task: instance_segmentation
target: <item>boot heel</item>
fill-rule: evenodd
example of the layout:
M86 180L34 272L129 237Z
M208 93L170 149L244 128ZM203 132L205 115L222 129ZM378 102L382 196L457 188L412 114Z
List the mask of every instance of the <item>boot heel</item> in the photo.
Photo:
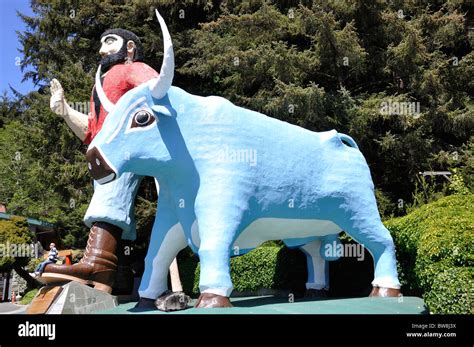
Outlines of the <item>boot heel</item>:
M99 290L105 292L109 294L111 294L112 290L112 287L108 285L100 283L94 283L94 289Z
M107 270L109 271L104 271L95 273L93 276L92 280L92 284L93 284L95 289L100 290L101 290L110 294L112 291L112 285L113 287L116 272L112 270Z

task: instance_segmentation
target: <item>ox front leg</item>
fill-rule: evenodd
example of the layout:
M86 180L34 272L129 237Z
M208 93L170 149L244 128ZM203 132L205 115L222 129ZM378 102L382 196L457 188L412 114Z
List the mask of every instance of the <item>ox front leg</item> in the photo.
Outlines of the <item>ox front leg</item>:
M168 291L168 271L169 267L179 251L187 246L182 226L178 221L173 210L169 206L166 196L162 189L160 192L160 199L158 205L158 209L151 235L148 251L145 260L145 269L139 289L140 300L137 304L136 308L155 308L156 302L154 301Z
M196 303L195 308L201 308L228 307L232 307L229 298L232 291L233 287L230 275L230 240L222 235L217 235L213 233L215 236L202 238L198 254L200 259L200 279L199 286L201 294Z
M200 279L199 286L201 294L196 303L195 308L232 307L229 298L233 288L230 273L230 254L233 240L239 225L240 225L242 212L239 204L229 204L219 200L207 199L205 208L199 208L203 204L199 204L199 198L197 201L196 215L198 219L199 234L201 240L198 253L200 260ZM210 201L219 201L216 203L210 204ZM239 201L237 198L229 201Z

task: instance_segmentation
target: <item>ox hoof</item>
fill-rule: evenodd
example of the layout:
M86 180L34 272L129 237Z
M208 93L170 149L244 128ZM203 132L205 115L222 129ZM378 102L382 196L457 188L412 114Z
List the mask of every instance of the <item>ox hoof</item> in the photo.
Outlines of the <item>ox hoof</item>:
M372 291L369 296L370 297L397 297L402 296L400 289L389 288L383 287L374 287Z
M199 297L195 305L195 308L222 308L233 307L228 297L218 295L210 293L204 293L199 296Z
M306 298L327 298L328 296L328 291L324 289L307 289L304 296Z
M148 309L146 310L156 309L155 305L155 301L154 299L144 298L141 297L135 306L135 308L142 309Z
M166 312L173 311L182 310L186 309L191 298L183 292L175 292L167 291L161 295L154 303L154 305L158 310Z

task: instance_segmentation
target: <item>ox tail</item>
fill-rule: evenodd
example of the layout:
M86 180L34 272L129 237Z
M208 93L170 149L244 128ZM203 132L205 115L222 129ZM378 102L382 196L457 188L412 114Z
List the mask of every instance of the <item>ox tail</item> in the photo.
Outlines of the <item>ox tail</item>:
M354 148L359 149L358 146L354 140L354 139L347 135L346 134L338 133L339 137L343 143L349 146Z

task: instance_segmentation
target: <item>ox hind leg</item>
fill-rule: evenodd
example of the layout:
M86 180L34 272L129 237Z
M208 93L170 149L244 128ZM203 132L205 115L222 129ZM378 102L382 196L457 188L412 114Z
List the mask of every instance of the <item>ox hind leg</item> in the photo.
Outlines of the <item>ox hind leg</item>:
M377 207L374 194L368 194L363 197L346 201L341 208L345 211L343 216L337 222L351 237L368 249L373 258L374 264L374 279L372 283L373 289L370 296L400 296L400 283L398 279L394 242L389 232L382 223Z
M307 279L305 297L317 298L318 297L327 297L327 291L329 288L329 273L328 262L320 255L322 243L320 239L317 239L299 248L306 256L308 276Z

